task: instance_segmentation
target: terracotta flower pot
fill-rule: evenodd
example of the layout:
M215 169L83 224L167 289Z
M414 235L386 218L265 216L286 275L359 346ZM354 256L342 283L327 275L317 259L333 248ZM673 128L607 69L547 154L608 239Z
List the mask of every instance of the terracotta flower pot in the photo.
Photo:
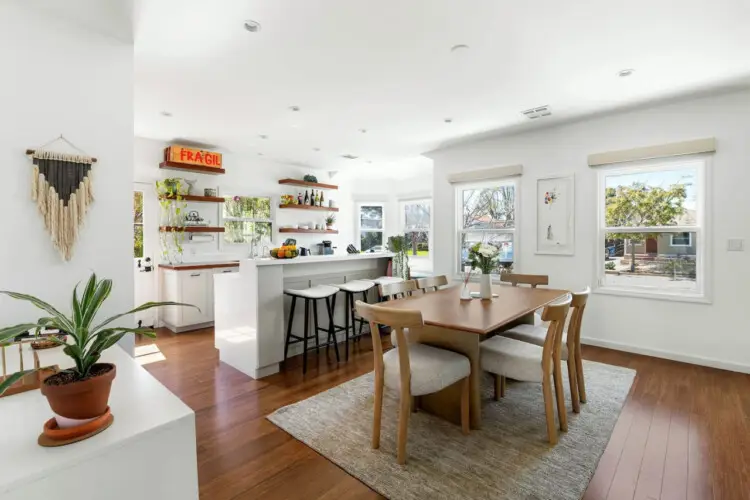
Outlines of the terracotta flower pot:
M50 406L54 413L63 417L79 420L92 419L100 416L107 411L109 396L112 382L116 375L116 368L114 364L106 363L99 363L92 366L92 371L98 374L85 380L64 383L65 372L49 376L41 386L41 391L47 398Z

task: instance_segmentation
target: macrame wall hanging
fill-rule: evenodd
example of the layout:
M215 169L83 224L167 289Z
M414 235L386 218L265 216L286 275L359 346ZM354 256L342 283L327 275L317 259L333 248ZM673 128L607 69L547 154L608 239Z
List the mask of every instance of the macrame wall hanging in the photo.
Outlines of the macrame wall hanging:
M62 136L34 150L27 150L26 154L32 159L34 165L32 177L31 198L35 201L53 243L63 259L67 261L71 259L74 246L78 238L79 229L82 225L86 214L94 198L91 179L92 165L98 160L87 155ZM82 154L69 154L44 149L56 141L63 141Z

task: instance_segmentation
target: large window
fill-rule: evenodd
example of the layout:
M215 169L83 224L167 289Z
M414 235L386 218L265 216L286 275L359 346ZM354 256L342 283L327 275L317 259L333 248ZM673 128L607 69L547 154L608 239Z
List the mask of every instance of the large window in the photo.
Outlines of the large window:
M622 293L701 298L705 296L705 253L706 235L704 223L705 190L705 161L699 158L682 157L665 161L633 163L624 168L602 169L599 173L599 244L603 249L599 272L599 285L602 290Z
M399 203L402 222L401 232L406 236L406 240L409 245L408 256L412 259L429 259L430 255L430 226L431 202L428 198L423 200L412 200Z
M457 238L458 246L458 272L462 271L469 265L468 258L469 247L477 243L488 243L498 247L500 251L494 273L499 273L502 268L512 268L515 256L517 203L516 197L517 185L514 180L504 180L472 185L457 186L456 193L458 221L457 220L458 232Z
M134 191L133 202L133 224L134 246L134 259L143 258L144 253L143 244L143 192L139 191Z
M359 205L358 229L360 242L360 248L361 252L377 252L386 251L386 243L384 239L385 216L384 215L384 205L377 203L364 203Z
M257 244L270 242L272 235L273 223L271 211L271 197L225 196L225 202L223 206L223 220L225 229L224 236L224 241L233 244L240 244L244 243Z

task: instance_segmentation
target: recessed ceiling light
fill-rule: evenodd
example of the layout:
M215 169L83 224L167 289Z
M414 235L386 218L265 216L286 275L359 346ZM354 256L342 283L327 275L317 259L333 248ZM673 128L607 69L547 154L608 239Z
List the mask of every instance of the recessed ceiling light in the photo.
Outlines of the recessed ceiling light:
M372 160L367 160L366 163L371 164L372 164Z
M256 154L259 156L263 156L263 153L259 152Z
M367 129L361 128L363 129L359 129L359 132L365 134L363 133L367 133Z
M161 113L160 114L165 117L171 117L174 115L170 112L166 111L161 111Z
M268 136L263 134L260 134L259 137L260 138L266 140L264 139L268 139Z
M344 154L346 155L342 155L342 159L343 158L351 160L357 159L358 157L354 155L348 154Z
M619 71L617 74L620 77L626 77L631 76L634 72L635 70L631 68L627 69L624 69Z
M469 46L465 44L459 44L452 46L450 50L452 52L464 51L469 49Z
M290 106L289 109L290 110L294 112L296 112L300 111L300 107L298 106Z
M449 124L453 122L453 119L451 118L445 118L444 121L444 123Z
M321 150L321 149L317 147L316 147L312 149L315 150L313 151L320 152Z
M244 27L248 32L255 33L259 32L261 29L261 24L256 21L252 20L248 20L244 22Z

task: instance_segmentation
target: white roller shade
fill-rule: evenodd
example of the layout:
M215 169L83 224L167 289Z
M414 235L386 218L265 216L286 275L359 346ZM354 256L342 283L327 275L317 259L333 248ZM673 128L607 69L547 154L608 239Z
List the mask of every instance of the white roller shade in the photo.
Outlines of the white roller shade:
M523 166L519 164L520 165L514 165L464 171L451 174L447 176L448 183L456 183L473 182L489 180L519 175L522 175L523 170Z
M699 139L644 147L592 154L588 156L588 164L592 167L610 164L674 156L712 152L716 151L716 138L704 138Z

